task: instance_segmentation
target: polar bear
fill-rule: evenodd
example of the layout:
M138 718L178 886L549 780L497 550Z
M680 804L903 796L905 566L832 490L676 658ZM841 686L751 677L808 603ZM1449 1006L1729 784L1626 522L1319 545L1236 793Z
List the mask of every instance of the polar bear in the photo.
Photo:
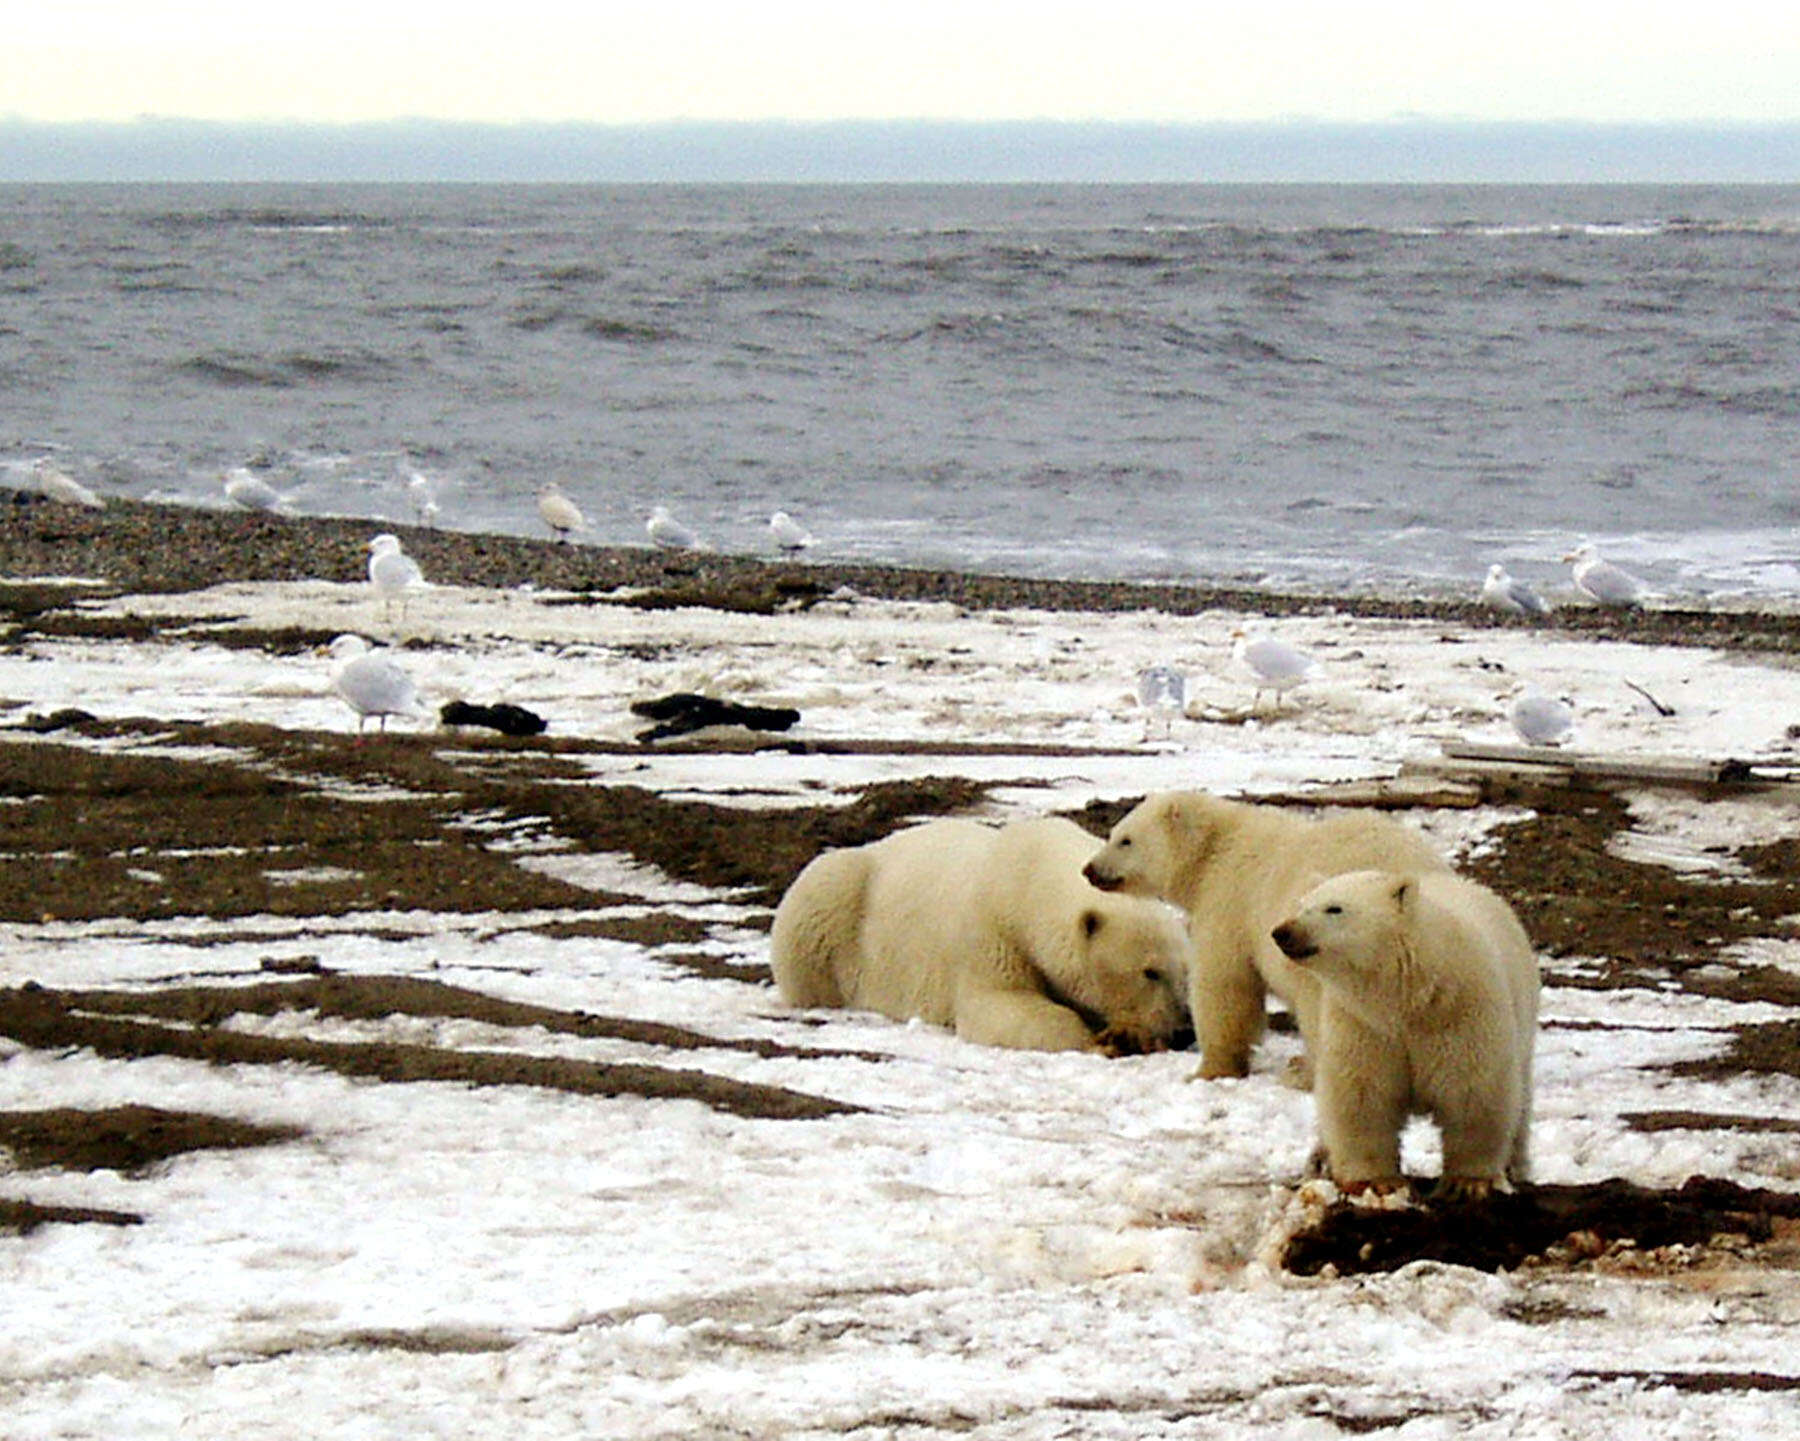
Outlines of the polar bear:
M1340 872L1371 867L1411 872L1448 870L1447 863L1415 832L1384 816L1348 810L1314 821L1279 807L1228 800L1200 790L1150 794L1114 826L1106 843L1089 861L1083 874L1098 888L1161 898L1183 908L1191 918L1189 1005L1202 1055L1199 1078L1247 1075L1251 1051L1264 1028L1266 992L1273 991L1291 1010L1310 1054L1318 985L1311 975L1288 962L1268 937L1272 927L1287 916L1294 900L1317 881Z
M1401 1188L1400 1135L1408 1114L1428 1114L1441 1130L1443 1163L1438 1195L1454 1201L1483 1200L1498 1182L1528 1179L1533 1057L1540 984L1535 952L1513 910L1498 894L1472 881L1440 872L1410 875L1367 869L1330 877L1298 900L1292 916L1273 929L1272 938L1287 957L1317 977L1320 987L1314 1086L1322 1147L1332 1178L1345 1190Z
M995 827L960 818L932 821L860 847L829 851L810 862L782 897L772 927L772 965L781 996L796 1007L854 1007L953 1027L959 1036L984 1044L1040 1050L1086 1050L1114 1054L1165 1048L1184 1020L1186 932L1178 911L1155 901L1097 893L1080 874L1097 839L1067 819L1041 818Z

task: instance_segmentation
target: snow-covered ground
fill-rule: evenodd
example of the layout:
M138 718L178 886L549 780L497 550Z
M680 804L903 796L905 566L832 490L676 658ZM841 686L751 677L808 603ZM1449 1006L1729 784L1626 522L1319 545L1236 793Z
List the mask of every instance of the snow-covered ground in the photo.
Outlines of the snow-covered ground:
M851 1014L795 1016L764 985L702 977L653 948L545 927L589 912L453 915L379 912L299 920L99 922L0 925L0 985L98 986L259 975L264 963L310 956L346 974L416 975L518 1001L857 1055L684 1050L453 1019L237 1018L239 1029L702 1069L863 1107L828 1120L742 1120L688 1100L605 1099L530 1088L363 1081L301 1066L223 1066L0 1046L0 1111L144 1104L303 1129L286 1145L186 1154L141 1176L32 1170L4 1177L5 1196L141 1213L143 1226L55 1225L0 1242L0 1435L12 1437L872 1437L1800 1437L1796 1390L1661 1386L1649 1372L1799 1375L1800 1284L1769 1268L1674 1270L1643 1278L1551 1271L1498 1276L1426 1263L1360 1280L1298 1280L1272 1266L1312 1140L1311 1100L1279 1080L1292 1040L1273 1037L1245 1081L1196 1083L1191 1054L1112 1059L983 1050L934 1029ZM405 628L432 645L402 655L430 700L516 701L548 716L552 735L630 739L629 700L683 690L801 709L797 738L993 743L988 755L619 752L577 755L595 779L736 806L818 805L874 780L957 773L994 783L994 814L1022 814L1182 785L1251 793L1382 774L1453 739L1509 742L1505 704L1527 683L1575 701L1575 747L1613 755L1794 760L1800 669L1766 660L1538 633L1319 616L1258 627L1315 653L1324 674L1266 718L1244 720L1252 689L1228 659L1233 615L992 613L848 600L776 617L551 604L557 597L438 589L414 601ZM1800 1120L1800 1083L1784 1076L1685 1081L1659 1067L1717 1052L1729 1025L1785 1017L1782 1008L1661 992L1552 988L1545 993L1534 1148L1540 1181L1675 1184L1696 1171L1763 1187L1800 1188L1793 1135L1629 1128L1632 1111L1695 1110ZM29 639L0 653L0 697L24 709L354 730L319 658L224 647ZM767 959L748 904L610 857L546 856L520 844L518 860L710 926L702 948L730 961ZM1800 832L1792 805L1643 796L1633 798L1637 858L1704 867L1723 848ZM243 618L245 625L358 629L378 620L361 586L254 585L96 603L95 612ZM1136 672L1155 663L1187 672L1189 711L1166 738L1134 700ZM1468 854L1501 813L1478 809L1416 816L1452 851ZM3 732L0 743L162 747L169 737L97 741ZM1756 962L1800 969L1796 934L1755 943ZM1435 1168L1430 1131L1414 1129L1408 1166ZM1660 717L1628 681L1675 709Z

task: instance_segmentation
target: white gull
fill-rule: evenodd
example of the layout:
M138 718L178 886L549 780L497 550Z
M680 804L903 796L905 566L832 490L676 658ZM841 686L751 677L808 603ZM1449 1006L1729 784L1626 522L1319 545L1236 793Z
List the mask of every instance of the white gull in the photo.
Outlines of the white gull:
M1285 692L1314 678L1318 674L1319 664L1315 658L1283 642L1267 637L1252 638L1240 629L1232 631L1232 654L1239 663L1246 668L1256 683L1252 705L1257 706L1265 690L1274 692L1278 701Z
M778 510L770 517L769 528L772 539L778 548L789 551L797 551L814 545L814 537L784 510Z
M557 541L567 540L571 532L587 528L587 522L583 513L573 500L566 495L558 484L552 482L543 486L537 493L537 511Z
M359 735L370 717L376 717L383 733L388 716L416 714L420 711L417 689L412 679L387 651L371 649L362 636L346 633L333 640L326 652L333 662L332 689L357 713Z

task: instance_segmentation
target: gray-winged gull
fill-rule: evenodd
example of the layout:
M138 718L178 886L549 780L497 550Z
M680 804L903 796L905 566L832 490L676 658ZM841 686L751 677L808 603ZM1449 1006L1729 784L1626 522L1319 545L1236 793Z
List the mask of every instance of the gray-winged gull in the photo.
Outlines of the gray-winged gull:
M1525 691L1514 702L1509 711L1509 719L1516 734L1529 745L1556 745L1566 738L1572 729L1574 715L1572 706L1568 701L1533 688Z
M1597 548L1592 542L1583 541L1562 558L1572 564L1572 578L1577 589L1599 604L1606 606L1628 607L1640 604L1645 588L1637 578L1599 557Z
M1481 592L1482 600L1489 605L1508 612L1542 617L1548 613L1547 605L1528 584L1511 576L1502 564L1496 563L1489 567Z
M415 714L420 710L417 688L411 678L386 650L372 650L360 635L344 634L333 640L326 652L333 662L332 689L357 713L359 735L370 717L375 717L382 732L389 716Z
M655 506L646 524L646 530L653 543L660 548L676 550L696 549L700 544L699 538L693 530L672 516L665 506Z
M1185 715L1186 697L1186 677L1182 671L1168 665L1153 665L1139 672L1138 678L1137 697L1146 714L1145 734L1148 739L1153 720L1160 719L1163 733L1166 737L1171 732L1173 719Z

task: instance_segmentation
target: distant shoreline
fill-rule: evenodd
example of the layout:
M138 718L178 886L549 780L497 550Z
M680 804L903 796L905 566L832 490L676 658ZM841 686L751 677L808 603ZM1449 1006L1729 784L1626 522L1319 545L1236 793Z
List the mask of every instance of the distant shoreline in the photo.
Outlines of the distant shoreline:
M317 580L356 583L366 578L366 542L379 529L397 533L434 583L498 589L526 586L598 597L629 590L637 604L653 607L688 605L755 612L807 605L843 587L867 598L952 604L971 610L1036 609L1069 612L1151 611L1181 616L1216 610L1269 617L1327 613L1494 628L1531 625L1470 600L1353 594L1310 594L1213 585L1032 578L870 564L796 561L712 552L662 552L651 548L565 544L519 536L421 528L344 516L279 516L115 500L97 512L0 489L0 584L74 578L97 580L126 592L179 592L230 583ZM1621 613L1570 605L1539 625L1601 639L1800 655L1800 612L1659 608Z
M48 122L0 117L0 182L210 182L925 183L1783 184L1800 182L1800 120L1683 122L1483 121L1407 117L1356 123L1301 119L1226 122L873 120L481 123L409 119L330 124L213 121L179 117L145 117L126 121Z

